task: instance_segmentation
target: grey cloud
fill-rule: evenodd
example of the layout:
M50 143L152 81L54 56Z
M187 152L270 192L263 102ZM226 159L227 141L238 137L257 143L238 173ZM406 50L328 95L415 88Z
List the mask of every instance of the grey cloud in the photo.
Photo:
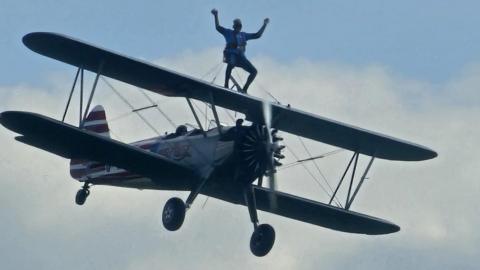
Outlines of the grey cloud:
M311 112L431 146L440 153L436 160L418 163L376 161L370 176L353 207L355 211L364 212L395 221L403 228L398 234L376 237L344 234L262 213L260 219L275 226L277 233L277 242L270 255L261 259L251 256L248 246L251 229L246 209L211 199L202 210L205 197L201 196L189 212L185 224L179 232L169 233L159 225L159 215L165 201L172 196L186 197L185 193L128 190L96 186L85 207L77 207L73 202L74 194L80 185L68 177L68 161L14 142L12 133L3 129L0 133L0 173L1 230L3 234L0 257L6 269L48 269L57 268L84 269L149 269L153 268L198 269L235 269L275 267L281 269L366 269L451 268L476 269L479 235L476 229L480 224L477 202L480 189L477 148L480 130L477 125L480 106L476 90L480 69L474 65L442 86L402 77L381 66L354 67L301 60L287 64L263 57L252 60L261 71L250 92L254 95L267 97L260 87L265 87L283 102ZM0 87L0 106L1 110L18 109L40 112L59 119L71 83L68 79L72 72L69 68L64 74L55 74L48 78L49 89L41 89L26 85ZM220 62L219 48L200 52L190 52L156 62L169 68L200 77ZM279 184L282 190L320 200L328 199L300 166L280 171ZM110 122L115 134L125 142L153 135L134 115ZM183 100L150 95L172 116L176 123L194 122ZM129 112L102 82L95 103L105 104L109 119ZM318 162L332 186L340 175L349 155L345 152ZM136 89L111 80L113 85L124 93L136 107L147 104ZM173 130L156 111L146 115L162 132ZM306 140L311 152L317 154L329 151L332 147ZM285 134L286 141L301 157L305 155L296 137ZM75 124L78 107L74 104L67 119ZM222 119L229 121L227 115L222 111ZM224 80L221 70L217 82Z

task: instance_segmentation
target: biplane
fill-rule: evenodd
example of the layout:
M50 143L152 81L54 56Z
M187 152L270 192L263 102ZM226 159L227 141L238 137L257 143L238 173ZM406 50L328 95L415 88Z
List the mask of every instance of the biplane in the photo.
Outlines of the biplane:
M177 197L169 199L165 204L162 214L162 221L165 228L170 231L178 230L182 225L187 211L199 194L247 207L253 229L250 244L251 252L257 256L265 256L273 246L276 234L272 226L258 223L257 209L263 211L342 232L372 235L388 234L399 231L400 227L388 221L353 211L350 208L362 185L374 159L405 161L420 161L435 158L438 153L426 147L305 112L292 107L266 101L262 99L185 75L139 60L60 34L44 32L36 32L25 35L22 43L35 52L77 67L77 71L65 113L78 80L83 92L83 73L88 70L96 75L84 111L81 104L79 127L72 125L59 120L31 112L15 111L5 111L0 114L0 123L8 129L19 134L15 139L20 142L41 149L70 160L70 175L83 184L74 201L79 205L83 205L90 193L90 188L95 185L104 185L140 189L189 191L185 201ZM99 105L90 109L98 80L101 75L165 96L185 98L199 127L189 130L182 125L172 133L127 144L111 138L104 108ZM284 155L280 131L292 134L348 150L353 154L329 202L324 203L296 196L276 190L275 173ZM191 99L208 103L215 119L216 126L210 129L203 128ZM233 126L222 125L218 116L217 106L245 115L245 124L240 120ZM335 206L332 201L349 171L351 175L344 206ZM353 186L358 160L361 155L370 159L361 179ZM264 186L264 176L269 184Z

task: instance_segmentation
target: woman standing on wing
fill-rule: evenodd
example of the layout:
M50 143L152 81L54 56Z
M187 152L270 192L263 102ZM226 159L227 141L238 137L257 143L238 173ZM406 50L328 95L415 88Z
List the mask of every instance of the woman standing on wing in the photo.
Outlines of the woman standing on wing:
M253 39L257 39L261 37L266 27L269 22L268 18L264 19L264 24L257 33L249 33L241 32L242 26L241 20L237 18L233 22L233 29L228 29L219 25L218 12L215 8L211 12L214 16L216 30L224 36L226 41L226 46L224 50L224 61L227 65L224 88L229 88L229 81L233 67L238 67L242 68L250 74L242 90L243 93L246 93L248 88L253 81L257 74L257 70L247 58L246 59L245 53L247 41Z

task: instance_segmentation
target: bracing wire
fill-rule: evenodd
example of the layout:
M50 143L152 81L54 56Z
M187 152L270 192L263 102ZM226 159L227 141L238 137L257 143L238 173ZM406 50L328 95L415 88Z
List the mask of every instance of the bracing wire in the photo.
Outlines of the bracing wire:
M132 114L132 112L130 111L125 113L124 113L114 117L109 120L110 122L114 122L124 118Z
M157 111L168 121L173 128L176 128L176 124L173 121L164 111L159 108L159 106L156 106ZM137 88L148 101L153 105L157 105L150 96L145 93L145 90L141 89L142 88Z
M112 84L105 79L106 78L101 77L101 78L106 85L133 111L135 108L126 98L121 95L119 91L114 88ZM148 127L158 135L160 135L160 132L139 112L134 112Z
M332 193L333 195L333 190L331 186L327 180L325 176L320 169L315 159L312 159L314 165L319 173L322 177L324 181L327 185ZM305 144L303 139L299 136L297 136L298 139L302 145L306 153L308 154L309 158L311 158L313 157L308 149Z
M326 179L325 175L323 174L318 165L313 158L311 154L306 146L299 136L297 136L300 141L305 149L307 153L310 157L309 158L314 161L315 166L325 182L332 193L333 195L333 191L332 188ZM331 195L314 175L303 162L299 162L299 163L307 172L314 180L318 185L327 195L327 196L331 197ZM280 103L280 101L271 94L266 88L261 85L257 83L257 86L268 95L278 103ZM299 158L298 157L289 146L287 148L292 155L297 159L298 162ZM337 198L335 196L334 201L338 207L341 204Z
M301 163L311 161L318 159L327 157L338 153L344 151L344 149L338 149L331 151L323 154L307 158L298 160L284 165L279 169L282 170L287 169L296 166L301 165Z
M215 66L211 69L203 76L202 75L202 79L207 76L211 74L214 74L214 75L210 83L214 84L218 76L223 69L223 67L219 65L223 63L221 62ZM208 108L211 108L211 105L206 102L202 102L205 104L205 112L202 111L195 102L192 102L196 108L205 118L205 126L207 126L208 122ZM223 109L232 122L235 122L235 119L227 109ZM217 72L213 73L213 71Z
M156 133L160 134L156 128L147 121L147 119L142 116L139 112L135 110L134 106L115 89L106 79L102 77L102 79L112 90L120 99L130 107L132 111L125 113L115 117L110 120L111 122L120 120L128 116L133 113L135 113L144 121L146 125ZM143 89L136 87L139 91L151 104L157 106L152 106L152 108L155 107L158 112L167 120L172 127L176 128L177 125L175 123L164 111L159 108L158 103L153 100ZM222 69L221 62L214 66L203 75L202 78L214 74L214 76L211 82L213 84ZM204 117L205 115L205 123L207 123L207 109L206 107ZM202 113L202 110L198 110ZM195 104L197 108L199 107Z
M257 82L256 85L270 97L274 100L275 100L276 103L280 104L280 101L272 94L261 84Z
M334 194L333 188L331 186L323 173L320 169L317 162L316 163L316 159L313 159L313 157L308 149L305 144L302 138L298 136L297 137L298 139L301 143L305 151L308 155L310 160L313 161L314 165L324 181L327 185L332 195L333 194ZM335 197L334 199L338 201L339 200ZM330 194L329 196L331 196Z
M300 163L305 170L312 178L317 184L324 192L328 197L332 197L331 196L329 193L317 178L306 165L302 162L303 163ZM299 158L291 148L287 146L286 148L292 155L295 159L299 160ZM341 203L335 197L335 201L334 201L337 206L338 207L342 207Z
M214 81L217 76L219 72L217 69L219 68L219 66L224 62L221 62L217 64L206 72L202 77L201 75L201 79L203 79L210 75L211 74L215 71L217 70L216 75L214 77Z

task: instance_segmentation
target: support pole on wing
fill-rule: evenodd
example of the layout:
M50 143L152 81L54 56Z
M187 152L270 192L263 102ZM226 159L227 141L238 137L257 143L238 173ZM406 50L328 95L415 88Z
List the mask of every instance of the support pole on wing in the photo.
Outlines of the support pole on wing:
M359 153L355 152L349 162L331 198L330 197L329 205L331 204L334 198L351 166L352 161L354 165L351 173L351 177L350 181L344 209L349 210L360 189L367 177L367 175L372 165L376 155L372 155L370 160L363 174L355 188L355 189L352 195L352 189L359 158Z
M100 73L97 73L94 81L90 95L85 109L82 122L82 127L83 125L83 123L86 118L95 92L99 77L100 77Z
M329 202L329 206L331 204L337 193L348 171L353 161L358 154L359 153L355 152L349 162L346 169L345 170L334 192L331 197L331 198Z
M357 153L356 157L355 158L354 166L352 171L351 178L347 195L346 204L345 202L345 207L347 210L347 206L348 204L350 199L350 195L354 179L356 170L357 167L359 154Z
M220 134L222 134L221 126L217 112L214 100L212 93L213 92L209 92L209 95L211 106L212 111L216 122L219 133Z
M192 112L197 123L197 124L201 130L204 137L206 137L206 133L201 123L195 110L189 97L186 97L187 102Z
M82 68L80 68L80 90L79 103L80 101L79 108L80 108L79 115L79 126L80 128L82 124L83 112L83 95L84 77L84 69Z
M368 173L375 158L376 157L372 156L361 178L350 200L346 205L345 209L348 210L351 206L355 198L363 183L366 178Z
M66 121L65 120L66 115L68 111L69 106L72 98L72 96L74 92L78 77L79 77L80 69L81 68L78 68L76 73L74 81L69 95L65 110L62 118L62 122Z

